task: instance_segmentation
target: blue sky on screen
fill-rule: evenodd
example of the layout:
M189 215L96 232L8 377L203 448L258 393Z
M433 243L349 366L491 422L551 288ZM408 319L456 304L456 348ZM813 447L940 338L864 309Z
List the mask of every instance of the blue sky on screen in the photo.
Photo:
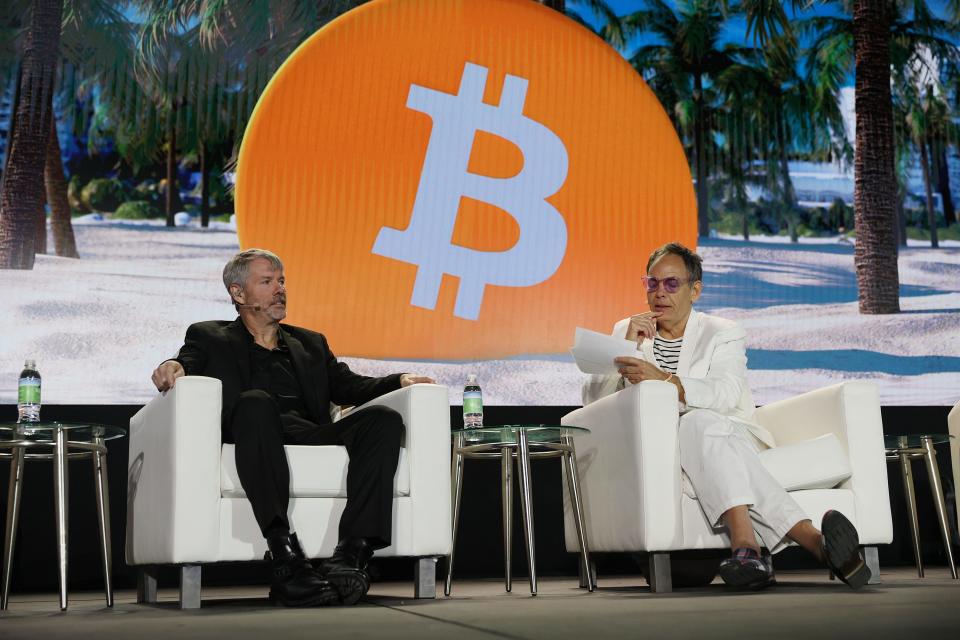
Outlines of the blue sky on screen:
M785 3L787 12L791 19L819 15L843 15L837 3L814 1L809 6L795 12L790 3ZM735 16L727 20L724 31L723 41L738 44L753 44L751 35L748 41L746 33L746 20L741 16ZM619 17L642 9L647 3L643 0L606 0ZM568 7L578 12L585 20L596 28L602 27L602 20L596 16L580 0L567 0ZM649 36L639 35L631 40L621 53L628 56L642 44L656 42ZM939 17L947 18L947 0L928 0L928 4ZM853 86L854 79L851 73L847 80L847 86ZM676 6L678 2L668 2L668 4Z

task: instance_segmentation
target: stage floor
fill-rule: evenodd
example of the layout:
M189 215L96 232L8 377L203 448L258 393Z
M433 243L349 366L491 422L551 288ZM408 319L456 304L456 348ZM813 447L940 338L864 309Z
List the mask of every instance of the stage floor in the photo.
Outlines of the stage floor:
M201 610L181 611L176 606L176 590L162 590L159 605L137 606L134 592L118 591L114 610L105 609L99 592L72 593L69 612L58 613L56 594L12 594L9 610L0 614L0 638L177 638L266 638L276 640L301 637L340 638L511 638L571 637L592 640L599 637L688 638L837 638L960 638L960 581L951 580L945 567L931 567L923 580L911 568L898 568L882 573L883 584L854 593L841 583L828 581L826 572L778 572L778 586L759 593L729 592L719 582L703 589L687 589L664 595L651 594L640 576L601 577L598 591L592 595L577 588L575 579L541 579L538 596L531 598L526 581L515 580L513 594L504 593L502 582L493 580L455 582L453 597L416 601L410 598L412 587L409 583L376 583L365 602L352 608L286 609L270 607L264 587L205 588Z

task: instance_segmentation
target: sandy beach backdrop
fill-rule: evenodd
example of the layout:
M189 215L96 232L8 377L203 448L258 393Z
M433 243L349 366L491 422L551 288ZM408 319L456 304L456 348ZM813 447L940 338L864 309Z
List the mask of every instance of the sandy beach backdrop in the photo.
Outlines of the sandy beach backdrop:
M858 314L852 244L833 239L803 239L792 246L785 237L760 237L750 241L721 238L704 241L699 249L705 260L705 291L697 308L739 321L747 328L750 383L758 405L833 383L857 378L877 381L884 405L952 405L960 396L960 243L946 242L939 250L913 243L899 255L902 314L870 317ZM25 358L36 358L43 378L43 400L51 404L141 404L155 395L148 377L157 363L177 351L187 325L195 321L236 317L218 278L224 263L238 248L235 230L223 223L208 229L77 219L75 226L81 261L40 255L33 271L6 272L4 311L0 320L0 404L16 403L16 379ZM340 353L356 372L373 375L405 370L430 375L450 388L451 403L458 404L467 373L477 373L488 405L579 405L582 377L568 354L517 357L508 360L451 363L362 360Z

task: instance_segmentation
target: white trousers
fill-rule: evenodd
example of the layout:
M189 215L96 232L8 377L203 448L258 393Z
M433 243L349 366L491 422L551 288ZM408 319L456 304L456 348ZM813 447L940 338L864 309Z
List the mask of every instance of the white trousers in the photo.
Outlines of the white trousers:
M763 466L757 454L762 446L750 433L746 426L710 410L694 409L680 417L679 426L680 465L689 478L701 506L712 526L720 528L722 514L734 506L748 505L749 513L761 545L775 553L785 548L788 542L785 535L796 524L809 518L798 505Z

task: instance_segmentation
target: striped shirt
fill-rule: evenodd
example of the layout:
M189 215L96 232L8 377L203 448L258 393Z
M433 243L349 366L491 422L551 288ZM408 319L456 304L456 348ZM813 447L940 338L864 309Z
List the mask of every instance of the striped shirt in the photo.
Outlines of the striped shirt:
M664 371L672 374L676 374L683 337L677 339L669 340L662 337L659 334L655 336L653 346L654 355L658 366Z

